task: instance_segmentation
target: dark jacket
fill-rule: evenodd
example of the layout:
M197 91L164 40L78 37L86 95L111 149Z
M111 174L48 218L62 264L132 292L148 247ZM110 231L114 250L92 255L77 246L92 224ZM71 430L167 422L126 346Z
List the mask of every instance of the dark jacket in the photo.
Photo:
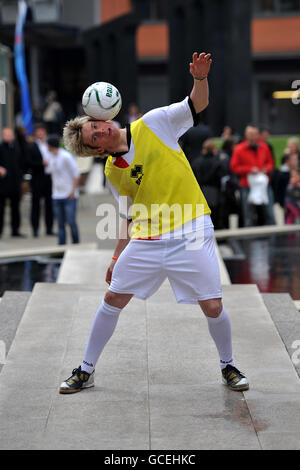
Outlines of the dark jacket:
M225 173L225 169L223 164L218 155L206 154L208 155L203 155L195 159L192 164L192 168L199 185L201 188L207 200L209 206L215 206L219 205L220 201L221 187L221 179Z
M16 141L9 144L3 141L0 145L0 166L5 168L7 172L5 176L0 178L0 194L5 195L9 195L16 194L20 192L23 175L25 170L25 166L20 148Z
M31 182L32 190L42 191L47 187L48 189L49 184L51 189L51 176L45 173L45 168L43 162L43 158L39 149L38 145L34 142L29 142L31 143L27 143L26 149L27 159L27 169L32 177Z

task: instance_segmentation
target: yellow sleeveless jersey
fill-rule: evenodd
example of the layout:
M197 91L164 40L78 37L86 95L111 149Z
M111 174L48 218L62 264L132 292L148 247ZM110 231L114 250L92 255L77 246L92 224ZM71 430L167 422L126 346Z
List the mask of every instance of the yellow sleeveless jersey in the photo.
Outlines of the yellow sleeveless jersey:
M108 157L105 168L105 174L108 179L116 188L121 196L130 196L133 202L131 213L132 221L131 238L138 238L155 237L171 231L181 226L187 222L200 216L211 213L210 209L194 175L189 163L183 151L177 151L171 148L159 139L153 131L145 124L141 118L131 124L130 128L135 152L132 164L125 168L120 168L114 165L112 156Z

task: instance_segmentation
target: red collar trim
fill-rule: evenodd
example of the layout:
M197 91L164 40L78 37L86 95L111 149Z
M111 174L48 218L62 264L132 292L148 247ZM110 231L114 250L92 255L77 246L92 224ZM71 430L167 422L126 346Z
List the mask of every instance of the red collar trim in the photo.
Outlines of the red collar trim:
M117 157L115 161L112 163L116 166L120 168L125 168L129 166L125 159L121 156Z

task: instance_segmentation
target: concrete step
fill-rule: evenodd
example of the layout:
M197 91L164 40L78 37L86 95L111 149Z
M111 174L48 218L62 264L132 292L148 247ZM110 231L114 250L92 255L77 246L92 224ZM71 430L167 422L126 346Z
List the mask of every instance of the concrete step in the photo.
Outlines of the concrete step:
M96 367L95 388L70 396L58 395L59 383L71 374L72 369L80 364L94 315L102 299L104 289L90 285L54 284L36 284L9 352L6 364L0 376L0 449L103 449L107 450L170 449L300 449L300 380L256 286L239 285L223 286L224 302L232 321L234 354L237 366L247 374L250 382L250 390L244 393L232 392L222 385L215 346L207 331L207 323L198 306L177 304L170 288L166 285L145 302L133 299L122 312L115 333L107 345Z
M57 279L57 283L62 284L64 283L69 284L92 284L104 288L105 286L105 280L106 272L112 260L112 250L80 249L68 249L65 254L61 265Z
M290 295L286 293L267 293L262 295L263 300L268 310L280 336L300 378L300 313L296 307L294 302Z
M32 292L5 291L3 295L0 305L0 338L1 346L0 369L0 373L2 369L5 362L5 356L8 352L10 348L26 306Z

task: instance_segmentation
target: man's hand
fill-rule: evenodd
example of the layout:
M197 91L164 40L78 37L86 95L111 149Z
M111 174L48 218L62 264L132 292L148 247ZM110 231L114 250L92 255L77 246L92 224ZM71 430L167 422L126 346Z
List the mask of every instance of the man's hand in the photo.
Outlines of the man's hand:
M110 285L111 281L112 274L116 261L117 260L113 260L110 265L107 271L106 275L106 279L105 279L108 284Z
M210 59L211 55L212 54L201 53L198 58L198 53L194 52L192 59L193 61L190 65L190 72L192 76L196 79L200 79L204 78L208 75L212 61L212 59Z
M0 166L0 177L6 177L4 176L8 173L7 172L5 168Z
M193 103L195 111L198 114L204 110L208 106L209 100L209 93L208 82L206 79L207 75L209 72L212 61L211 54L202 53L198 56L196 52L193 55L193 61L190 65L190 72L194 79L194 83L193 88L190 94L190 97Z
M258 174L260 171L258 167L252 167L251 172L253 174Z

